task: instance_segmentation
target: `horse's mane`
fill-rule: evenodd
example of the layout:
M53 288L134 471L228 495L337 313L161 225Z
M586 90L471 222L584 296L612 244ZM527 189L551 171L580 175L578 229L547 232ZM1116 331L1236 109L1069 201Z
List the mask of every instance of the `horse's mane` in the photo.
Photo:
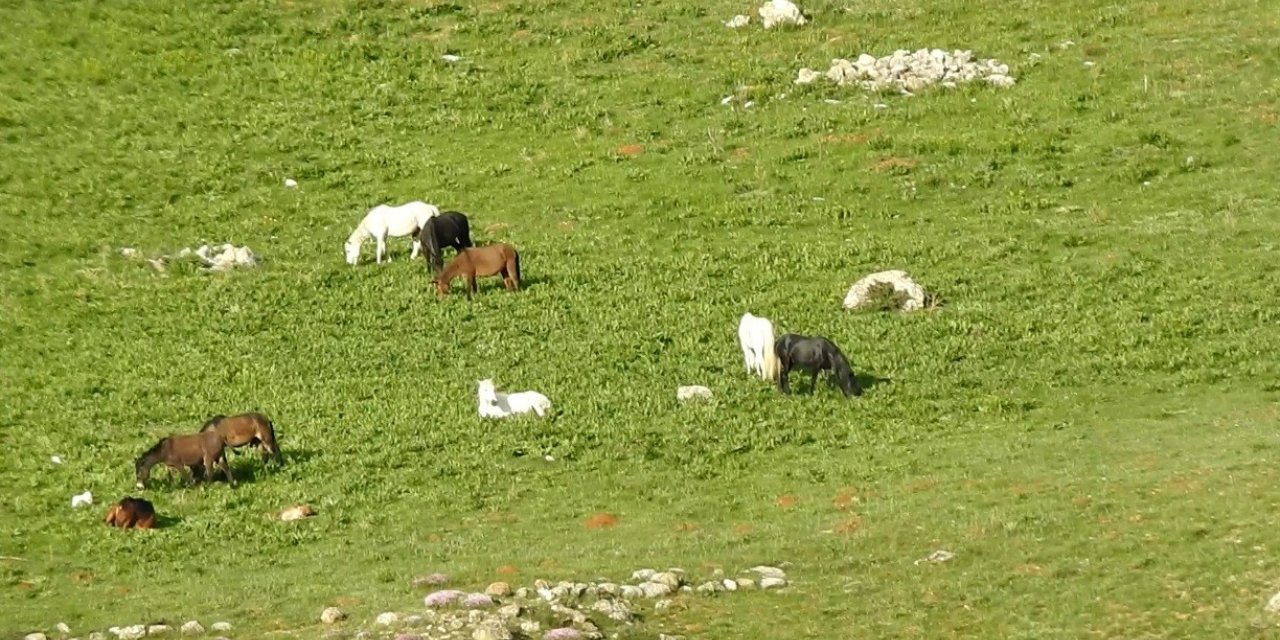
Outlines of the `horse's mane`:
M135 465L139 464L147 458L157 454L168 439L169 438L162 438L154 445L135 460Z

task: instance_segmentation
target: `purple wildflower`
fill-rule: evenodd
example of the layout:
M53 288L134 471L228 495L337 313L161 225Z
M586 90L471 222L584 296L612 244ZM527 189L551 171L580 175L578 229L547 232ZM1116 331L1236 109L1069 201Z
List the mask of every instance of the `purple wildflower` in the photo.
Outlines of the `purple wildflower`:
M465 598L464 605L468 608L479 608L493 606L494 603L491 597L483 593L470 593Z
M427 595L424 599L424 604L429 607L440 607L452 604L466 595L462 592L457 590L440 590Z
M562 627L549 630L543 635L543 640L580 640L582 637L581 633L573 628Z

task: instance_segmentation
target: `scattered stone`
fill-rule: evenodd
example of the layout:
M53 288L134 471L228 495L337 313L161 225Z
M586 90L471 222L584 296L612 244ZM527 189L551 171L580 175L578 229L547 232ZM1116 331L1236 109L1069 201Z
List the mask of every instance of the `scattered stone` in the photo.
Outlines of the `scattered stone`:
M906 296L901 308L904 311L914 311L922 309L925 303L925 290L913 280L904 270L890 270L871 274L855 282L848 291L843 302L843 308L848 309L857 309L868 303L869 294L875 286L885 284L892 286L895 291Z
M24 640L47 640L47 636L43 633L37 632L35 633L31 633L24 636Z
M522 633L529 636L532 636L538 633L541 629L541 625L539 622L531 620L526 620L521 622L519 626Z
M512 593L512 588L507 582L496 582L489 584L485 591L486 594L492 597L509 597Z
M215 622L210 627L213 631L222 632L230 632L232 629L232 624L225 622Z
M460 56L452 54L444 54L441 57L444 61L452 63L462 60Z
M785 580L786 574L782 569L776 567L760 565L762 566L751 567L750 571L757 573L760 577L765 578L771 577L774 578L784 578Z
M739 589L747 590L755 588L756 584L754 580L749 578L741 578L736 580L736 583Z
M479 626L475 628L471 636L473 640L510 640L512 635L505 625L499 621L493 620L486 620Z
M162 624L155 624L147 627L146 632L147 636L158 635L162 635L166 634L172 630L170 626Z
M633 585L622 585L620 589L621 595L622 597L631 599L644 597L645 593L641 588Z
M681 584L681 577L673 572L668 571L664 572L658 573L649 578L649 581L665 585L669 587L673 590L677 589Z
M1269 613L1280 613L1280 592L1278 592L1272 596L1264 609Z
M670 594L676 590L665 583L652 582L646 582L639 585L639 586L645 598L659 598Z
M799 8L789 0L769 0L756 11L761 17L764 29L769 29L776 25L794 25L798 26L806 24L807 20L801 13Z
M286 177L284 180L284 186L287 188L295 188L299 185L295 180Z
M137 640L145 636L147 630L145 625L132 625L127 627L113 627L108 630L121 640Z
M739 14L724 23L726 27L733 28L740 28L748 25L750 20L749 16L745 15Z
M672 600L668 599L662 599L654 603L654 611L664 611L668 609L672 604Z
M497 612L500 617L508 619L516 618L520 616L523 610L523 609L518 603L510 603L499 608Z
M769 577L761 578L760 585L762 589L780 588L787 585L787 581L783 578Z
M288 522L298 520L315 515L313 508L305 504L289 507L281 511L278 516L280 520Z
M205 269L212 271L225 271L237 267L252 267L257 265L258 259L247 246L237 247L231 244L225 244L221 245L219 254L212 254L213 249L206 243L193 252L204 264Z
M337 607L328 607L323 610L319 620L326 624L334 624L346 618L346 614Z
M71 508L77 508L85 506L91 506L93 503L93 499L91 491L85 491L84 493L73 496L71 500Z
M413 580L413 586L421 588L427 586L437 586L445 584L448 580L447 576L444 574L436 572L426 576L419 576Z
M105 640L105 636L103 633L94 631L87 636L87 640Z
M726 578L721 583L724 589L728 591L736 591L739 587L738 583L732 579Z
M60 633L64 635L70 635L71 631L70 627L64 622L60 622L55 625L55 629Z
M701 385L689 385L687 386L679 386L677 390L677 399L680 401L686 401L696 399L704 399L709 400L714 397L710 389Z
M462 591L449 589L451 590L442 590L431 593L424 598L424 604L428 607L442 607L450 605L464 598L466 594Z
M378 615L375 620L375 624L382 626L389 626L398 622L399 618L398 614L391 612L385 612Z
M592 610L603 614L610 619L619 622L630 622L633 616L625 602L617 599L601 599L594 602L591 606Z
M902 49L880 58L864 53L852 61L845 59L833 59L825 77L840 86L855 84L868 91L896 90L905 94L912 94L935 84L953 88L958 84L981 80L998 87L1011 87L1017 82L1009 74L1009 66L994 59L976 59L971 51L956 50L951 52L935 49L921 49L913 52ZM798 73L795 84L807 84L817 80L818 72L804 67Z
M140 252L136 248L128 247L124 247L120 249L121 255L128 258L134 258L140 255Z
M631 579L637 581L647 581L658 572L652 569L641 569L636 571L631 575Z
M925 560L932 563L942 563L950 561L954 558L954 554L945 550L936 550L928 556ZM918 560L915 564L919 564Z
M180 632L185 635L194 635L203 634L205 631L204 627L196 620L192 620L183 624L180 628Z
M619 587L617 584L606 582L602 582L596 585L598 593L616 596L620 593Z
M515 593L515 597L522 599L529 599L531 591L526 587L522 587L517 589Z

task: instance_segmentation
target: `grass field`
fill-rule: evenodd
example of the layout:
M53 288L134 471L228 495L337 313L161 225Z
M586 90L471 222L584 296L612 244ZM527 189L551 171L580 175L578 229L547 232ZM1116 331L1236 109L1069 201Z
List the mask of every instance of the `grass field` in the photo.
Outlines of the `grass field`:
M147 620L228 619L241 639L282 630L311 638L322 607L341 602L356 629L382 610L420 607L412 576L438 570L475 589L515 566L519 581L624 577L640 566L681 566L694 574L789 562L789 589L700 599L650 618L636 638L667 632L691 638L1185 638L1280 637L1280 618L1262 610L1280 584L1277 558L1280 252L1280 12L1251 0L801 2L814 21L799 29L724 28L748 4L393 1L11 2L0 5L0 217L0 637L67 624L79 632ZM370 206L416 198L469 213L476 243L508 241L520 248L527 289L510 295L489 279L474 302L435 299L405 240L391 240L392 263L344 265L341 242ZM264 410L278 427L289 465L275 473L242 456L239 488L158 482L144 493L172 523L148 534L101 526L106 504L134 493L132 460L164 434L194 431L210 414ZM800 66L824 69L832 58L923 47L969 50L1010 64L1015 88L969 87L905 97L791 82ZM829 335L862 374L884 380L849 402L827 387L787 398L744 372L735 329L744 310L770 317L779 331ZM839 302L856 278L901 267L944 300L939 310L910 314L843 312ZM246 244L263 257L261 267L211 276L180 268L163 276L118 250L169 253L205 242ZM544 391L561 412L553 421L480 422L474 382L488 376L502 389ZM714 404L677 406L679 384L711 386ZM319 516L282 524L270 514L305 501ZM94 508L70 510L70 496L91 489ZM914 563L938 548L956 554L950 563ZM612 529L583 526L600 512L619 518Z

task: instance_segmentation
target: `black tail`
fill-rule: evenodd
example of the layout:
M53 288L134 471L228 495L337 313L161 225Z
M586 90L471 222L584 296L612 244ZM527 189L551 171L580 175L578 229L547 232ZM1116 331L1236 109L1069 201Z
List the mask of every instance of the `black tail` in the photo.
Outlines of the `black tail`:
M523 279L521 273L520 259L520 255L519 251L513 250L515 259L515 274L517 281L521 282L523 287Z

